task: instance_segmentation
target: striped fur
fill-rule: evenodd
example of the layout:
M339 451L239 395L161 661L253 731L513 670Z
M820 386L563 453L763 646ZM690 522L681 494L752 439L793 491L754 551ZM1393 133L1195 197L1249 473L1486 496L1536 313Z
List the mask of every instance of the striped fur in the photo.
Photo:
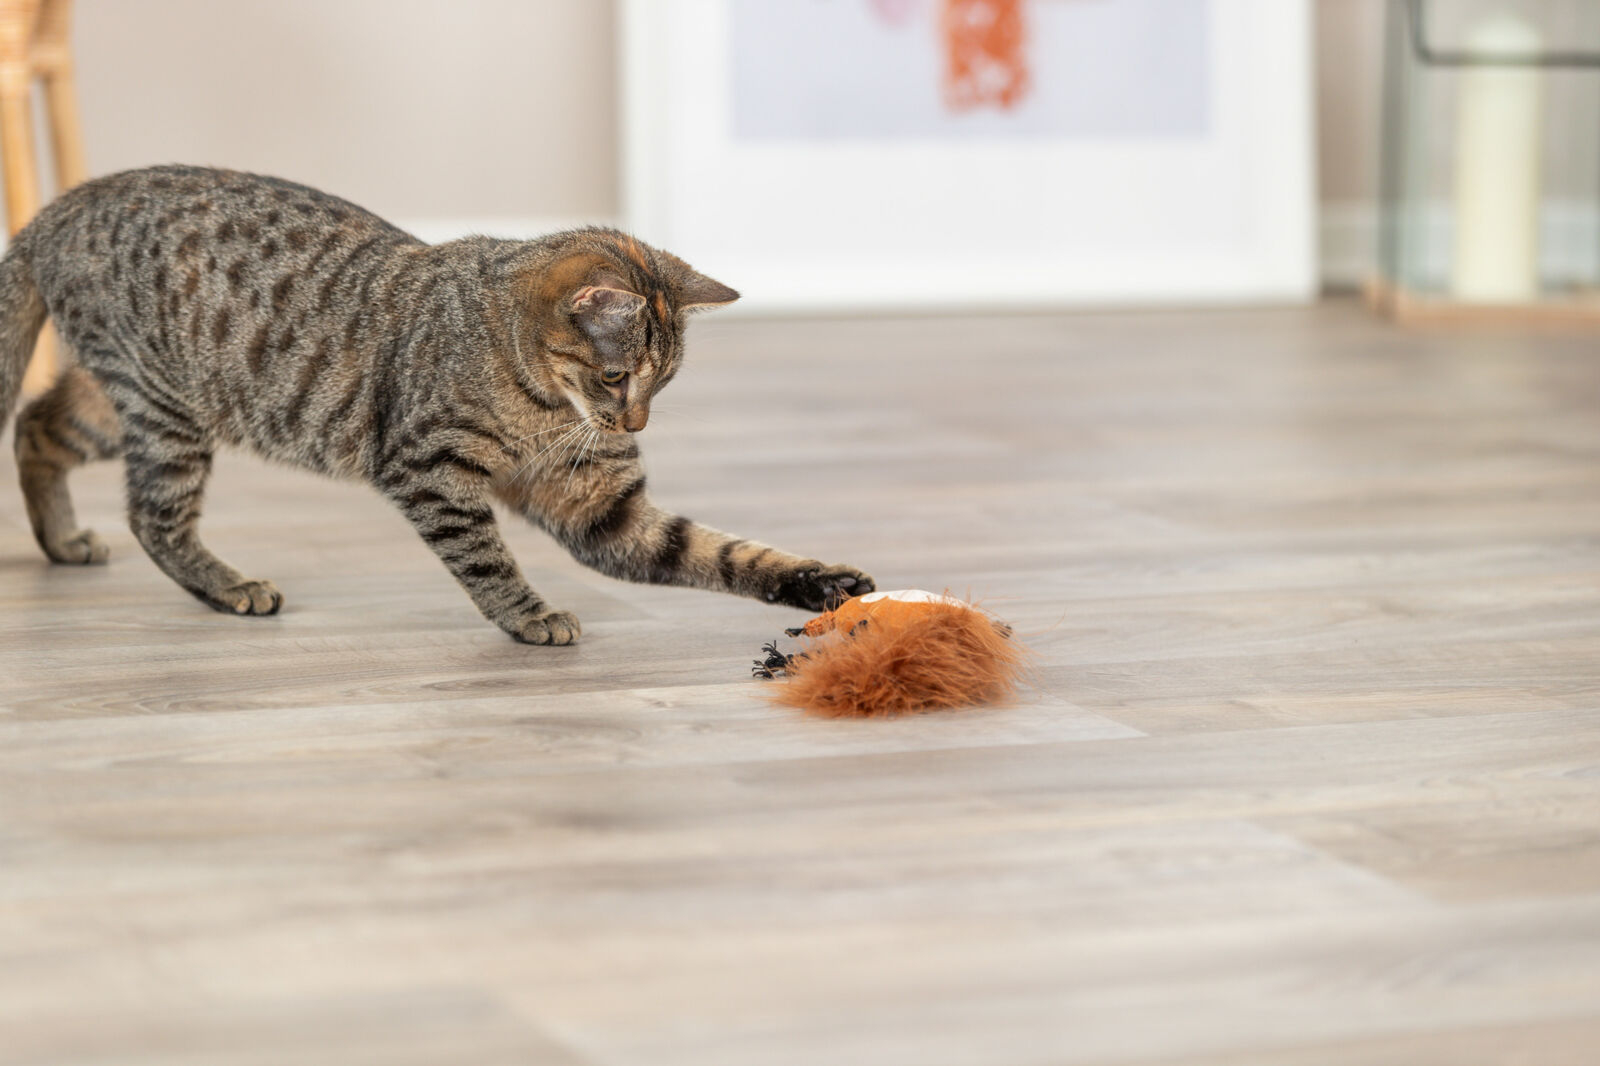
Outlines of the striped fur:
M281 180L200 168L160 167L114 175L75 188L40 213L0 261L0 420L10 410L31 345L48 312L75 360L53 389L19 416L15 446L30 523L45 554L60 563L102 563L107 548L92 532L78 529L65 482L71 468L91 460L124 457L130 526L146 553L178 584L217 610L246 615L276 613L283 598L269 582L248 579L209 552L197 535L204 490L215 449L229 445L329 475L368 481L399 507L488 618L519 641L568 644L580 635L578 619L547 604L527 583L500 537L491 504L497 499L549 532L579 560L617 578L725 591L810 610L873 587L868 575L741 540L661 510L648 499L634 432L646 426L651 398L679 371L686 314L738 296L675 257L613 230L591 228L524 242L472 238L430 247L348 202Z

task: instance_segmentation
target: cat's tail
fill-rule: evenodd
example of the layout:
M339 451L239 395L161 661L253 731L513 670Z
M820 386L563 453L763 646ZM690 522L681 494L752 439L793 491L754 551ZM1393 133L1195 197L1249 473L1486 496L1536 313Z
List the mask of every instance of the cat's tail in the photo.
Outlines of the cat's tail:
M0 262L0 432L3 432L21 388L23 378L47 314L46 306L34 279L31 259L25 241L14 239Z

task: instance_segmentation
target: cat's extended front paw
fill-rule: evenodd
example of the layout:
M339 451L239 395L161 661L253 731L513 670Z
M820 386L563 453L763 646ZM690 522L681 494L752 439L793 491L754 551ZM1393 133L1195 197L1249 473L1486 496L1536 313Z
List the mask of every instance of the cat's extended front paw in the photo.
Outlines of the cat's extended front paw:
M876 587L871 576L855 568L847 566L828 566L815 561L807 561L780 577L776 585L766 593L767 601L814 611L831 610L851 597L873 591Z
M581 634L581 627L575 615L566 611L551 611L526 619L512 635L519 642L536 645L568 645L576 642Z

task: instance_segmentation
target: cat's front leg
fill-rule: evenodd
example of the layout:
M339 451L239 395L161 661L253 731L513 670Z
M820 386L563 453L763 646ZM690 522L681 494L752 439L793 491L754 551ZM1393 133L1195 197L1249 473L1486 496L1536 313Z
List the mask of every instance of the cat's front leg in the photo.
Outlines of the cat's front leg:
M379 489L399 507L423 539L462 585L484 616L520 642L539 645L564 645L576 642L582 630L574 614L552 608L529 586L501 537L495 517L487 501L487 477L480 483L439 469L402 470L379 480Z
M579 561L615 578L648 583L678 585L729 592L772 603L814 611L827 609L854 595L874 591L874 580L861 570L845 565L829 565L724 533L653 506L645 495L642 475L613 494L587 506L576 508L556 521L545 515L541 520Z

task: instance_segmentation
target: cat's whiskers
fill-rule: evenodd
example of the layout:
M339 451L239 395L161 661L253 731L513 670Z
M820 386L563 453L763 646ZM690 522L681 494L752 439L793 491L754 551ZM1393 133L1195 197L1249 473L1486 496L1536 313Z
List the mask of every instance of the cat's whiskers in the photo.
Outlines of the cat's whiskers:
M585 462L587 456L592 450L600 435L600 431L591 425L576 454L571 463L573 473ZM569 484L572 476L569 473Z
M532 467L534 463L545 455L568 442L572 438L581 432L584 427L582 420L575 420L574 422L558 428L565 428L566 432L549 444L526 461L508 480L514 482Z
M570 471L566 480L563 491L569 490L580 466L585 462L600 442L601 434L599 430L591 426L582 446L572 462Z
M536 455L535 459L550 455L549 465L556 465L567 450L580 439L587 428L585 424L576 424L570 430L551 442Z
M563 487L563 493L570 484L573 473L577 468L577 461L582 452L584 444L588 438L588 432L581 434L559 453L549 466L559 470L559 466L566 465L570 467L568 475ZM585 426L585 431L592 431L592 427Z
M566 464L569 454L574 454L581 445L589 428L586 423L568 437L564 438L565 442L548 463L551 468L557 468Z
M584 420L580 418L576 418L557 424L556 426L533 432L505 445L506 450L513 450L523 443L573 426Z

